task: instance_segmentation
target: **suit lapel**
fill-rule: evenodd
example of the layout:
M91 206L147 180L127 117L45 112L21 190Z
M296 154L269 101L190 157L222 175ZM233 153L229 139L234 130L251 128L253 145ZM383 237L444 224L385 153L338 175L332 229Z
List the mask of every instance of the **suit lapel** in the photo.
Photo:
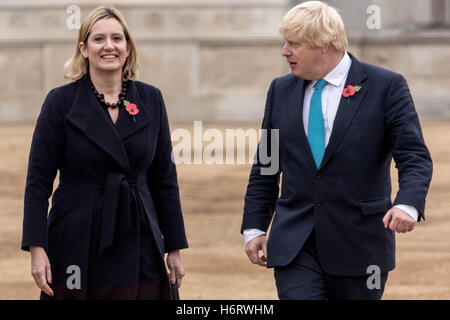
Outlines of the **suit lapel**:
M67 120L80 130L84 135L113 158L125 172L131 171L130 164L120 136L107 114L101 109L102 107L94 95L90 86L89 77L81 79L71 108L67 116Z
M307 86L308 82L302 79L298 78L291 86L289 90L289 115L293 115L293 118L288 120L291 125L291 129L294 133L296 137L296 141L299 142L302 154L306 155L306 159L312 169L316 170L316 166L314 160L305 131L303 120L303 104L305 88Z
M341 95L340 103L335 118L331 135L322 161L319 170L324 167L329 160L344 136L351 123L353 117L359 108L364 98L368 91L367 87L363 85L363 81L365 80L366 76L361 67L359 61L350 54L349 54L352 59L352 63L346 81L344 88L349 85L362 87L355 95L351 96L349 100Z

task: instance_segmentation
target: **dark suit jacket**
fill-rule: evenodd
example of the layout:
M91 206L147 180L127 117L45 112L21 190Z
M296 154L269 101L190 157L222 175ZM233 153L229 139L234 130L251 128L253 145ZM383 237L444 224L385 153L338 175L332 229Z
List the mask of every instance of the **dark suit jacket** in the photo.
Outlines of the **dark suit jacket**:
M115 258L111 258L111 268L116 268L115 274L128 273L129 279L138 279L139 241L136 226L143 216L147 219L162 262L164 253L187 247L175 166L171 159L171 142L167 116L161 92L156 88L138 81L130 81L126 99L137 105L139 112L134 119L122 108L115 126L90 89L90 80L86 77L78 81L54 89L47 95L37 122L31 146L25 194L22 249L29 250L29 246L42 246L47 250L52 267L53 283L62 287L54 295L60 298L85 298L88 275L88 257L92 246L91 241L94 216L101 220L98 251L93 254L106 257L113 256L111 251L120 250L114 255L128 262L116 265ZM72 264L81 268L81 290L70 291L65 288L66 268ZM52 207L47 218L48 201L53 189L53 182L59 169L59 184L52 197Z
M352 63L345 85L358 85L362 87L348 102L347 98L341 97L329 142L319 169L316 168L303 125L302 108L305 88L308 82L293 75L288 75L275 79L271 84L267 98L263 129L279 129L280 168L276 175L260 175L261 161L253 165L246 194L242 230L254 228L267 231L275 210L268 241L268 267L287 265L294 259L314 227L319 260L326 272L335 275L366 275L368 265L378 265L383 273L395 267L395 241L394 232L383 227L382 217L394 204L405 204L414 206L419 212L419 220L424 217L425 200L432 174L432 160L424 142L418 117L405 79L400 75L384 69L360 62L352 56ZM399 190L392 205L391 195L390 164L393 157L399 172ZM280 174L282 174L281 197L278 196Z

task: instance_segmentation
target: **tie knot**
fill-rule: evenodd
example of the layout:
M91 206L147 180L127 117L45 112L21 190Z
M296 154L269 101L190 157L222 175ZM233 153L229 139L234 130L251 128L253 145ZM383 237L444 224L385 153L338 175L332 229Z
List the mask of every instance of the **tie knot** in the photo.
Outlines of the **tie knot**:
M321 79L317 81L315 85L315 90L319 93L321 92L324 87L327 83L327 81L323 79Z

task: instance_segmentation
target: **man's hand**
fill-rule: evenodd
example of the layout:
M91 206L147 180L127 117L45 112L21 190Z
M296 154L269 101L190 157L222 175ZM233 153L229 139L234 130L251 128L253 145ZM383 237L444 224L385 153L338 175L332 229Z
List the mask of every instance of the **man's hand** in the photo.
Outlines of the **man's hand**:
M387 228L389 227L390 229L399 233L404 233L412 231L414 229L416 222L413 218L401 209L393 207L386 213L383 219L384 227Z
M266 235L261 235L257 237L256 237L248 242L245 247L246 252L250 260L253 264L257 264L261 266L266 266L267 256L267 239ZM261 249L263 253L260 257L259 255L259 251L261 251Z

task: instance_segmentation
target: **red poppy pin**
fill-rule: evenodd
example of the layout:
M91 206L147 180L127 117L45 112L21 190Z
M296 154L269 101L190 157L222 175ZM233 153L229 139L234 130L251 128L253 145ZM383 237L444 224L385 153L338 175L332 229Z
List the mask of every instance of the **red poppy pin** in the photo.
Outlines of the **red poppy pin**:
M126 111L131 115L133 116L134 122L136 122L135 115L137 115L139 112L139 110L136 105L137 104L131 103L127 100L124 100L124 106L126 107Z
M348 105L350 102L350 97L352 96L362 88L361 86L356 86L348 85L347 87L343 89L343 91L342 95L346 98L348 98Z

